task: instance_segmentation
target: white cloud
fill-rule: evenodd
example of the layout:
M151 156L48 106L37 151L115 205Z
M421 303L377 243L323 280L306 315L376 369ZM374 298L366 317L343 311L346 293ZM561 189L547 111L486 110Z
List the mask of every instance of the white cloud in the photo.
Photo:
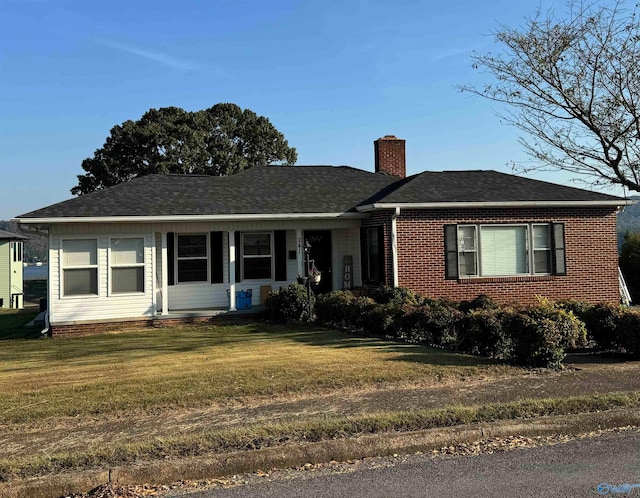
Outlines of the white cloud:
M116 49L123 52L135 55L148 60L156 62L174 69L197 72L201 72L207 69L204 65L194 61L186 59L182 59L174 57L165 53L136 47L126 44L109 40L99 39L96 42L104 46ZM226 73L221 69L215 71L221 75Z

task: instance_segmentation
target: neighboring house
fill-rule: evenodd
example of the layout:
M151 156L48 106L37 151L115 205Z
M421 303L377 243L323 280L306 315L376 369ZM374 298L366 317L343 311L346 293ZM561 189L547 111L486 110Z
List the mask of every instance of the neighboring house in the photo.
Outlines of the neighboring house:
M23 242L27 237L14 233L0 230L0 308L23 309Z
M405 141L388 136L375 141L375 173L342 166L256 166L230 177L171 175L151 175L21 215L18 221L49 231L49 314L54 333L103 322L152 320L211 314L212 310L236 310L236 292L252 288L254 305L261 303L260 287L277 288L295 281L303 268L305 240L311 244L311 256L324 277L319 292L343 288L345 262L351 260L349 280L356 286L403 285L427 296L469 300L482 292L503 301L533 302L538 294L554 299L570 298L612 302L619 302L616 241L616 212L629 201L608 195L490 171L425 172L405 178Z

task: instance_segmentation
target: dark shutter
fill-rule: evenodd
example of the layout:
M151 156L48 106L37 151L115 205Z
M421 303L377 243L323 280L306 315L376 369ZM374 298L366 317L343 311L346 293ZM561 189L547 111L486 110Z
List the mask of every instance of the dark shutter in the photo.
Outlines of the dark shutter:
M219 231L210 232L210 242L211 264L211 283L223 283L224 279L223 240L223 232Z
M367 229L366 227L360 227L360 245L361 255L360 253L362 279L363 283L368 281L369 270L368 259Z
M457 225L445 225L444 229L445 253L445 279L458 279L458 260L457 237Z
M241 260L242 251L240 246L241 242L241 233L236 231L234 234L235 246L235 279L236 283L242 282L241 267L242 269Z
M174 236L174 232L168 232L166 237L167 241L167 257L168 281L168 285L175 285L175 257Z
M275 277L275 281L287 281L287 259L286 236L286 230L276 230L274 233L274 249Z
M566 261L565 248L564 223L552 223L553 233L553 258L554 274L559 275L566 275Z
M384 226L377 226L378 246L379 272L379 282L386 285L387 279L385 261L386 250L385 247Z

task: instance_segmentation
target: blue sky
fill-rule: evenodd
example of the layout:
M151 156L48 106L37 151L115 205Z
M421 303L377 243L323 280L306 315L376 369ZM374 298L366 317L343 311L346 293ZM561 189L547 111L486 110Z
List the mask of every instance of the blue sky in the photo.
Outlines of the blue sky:
M0 0L0 220L70 198L83 159L102 146L112 126L128 119L137 119L148 109L175 105L191 111L207 108L219 102L232 102L269 118L298 152L298 164L342 164L373 170L373 140L391 133L406 140L408 173L449 169L494 169L511 173L509 163L528 161L517 142L517 132L495 117L496 104L460 92L455 85L481 82L484 74L471 68L471 53L495 50L492 33L501 25L518 25L539 6L546 8L554 3L518 0L385 1L368 0L316 1L180 0L137 0L101 2L66 0ZM570 185L568 176L547 174L536 177Z

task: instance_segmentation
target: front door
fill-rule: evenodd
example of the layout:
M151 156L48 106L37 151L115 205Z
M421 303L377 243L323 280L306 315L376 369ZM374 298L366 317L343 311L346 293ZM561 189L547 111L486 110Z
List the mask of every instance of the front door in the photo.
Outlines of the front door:
M332 239L330 230L304 230L304 238L311 245L310 254L310 258L313 260L316 267L322 274L322 278L320 283L315 290L318 294L327 293L333 290L332 281Z

